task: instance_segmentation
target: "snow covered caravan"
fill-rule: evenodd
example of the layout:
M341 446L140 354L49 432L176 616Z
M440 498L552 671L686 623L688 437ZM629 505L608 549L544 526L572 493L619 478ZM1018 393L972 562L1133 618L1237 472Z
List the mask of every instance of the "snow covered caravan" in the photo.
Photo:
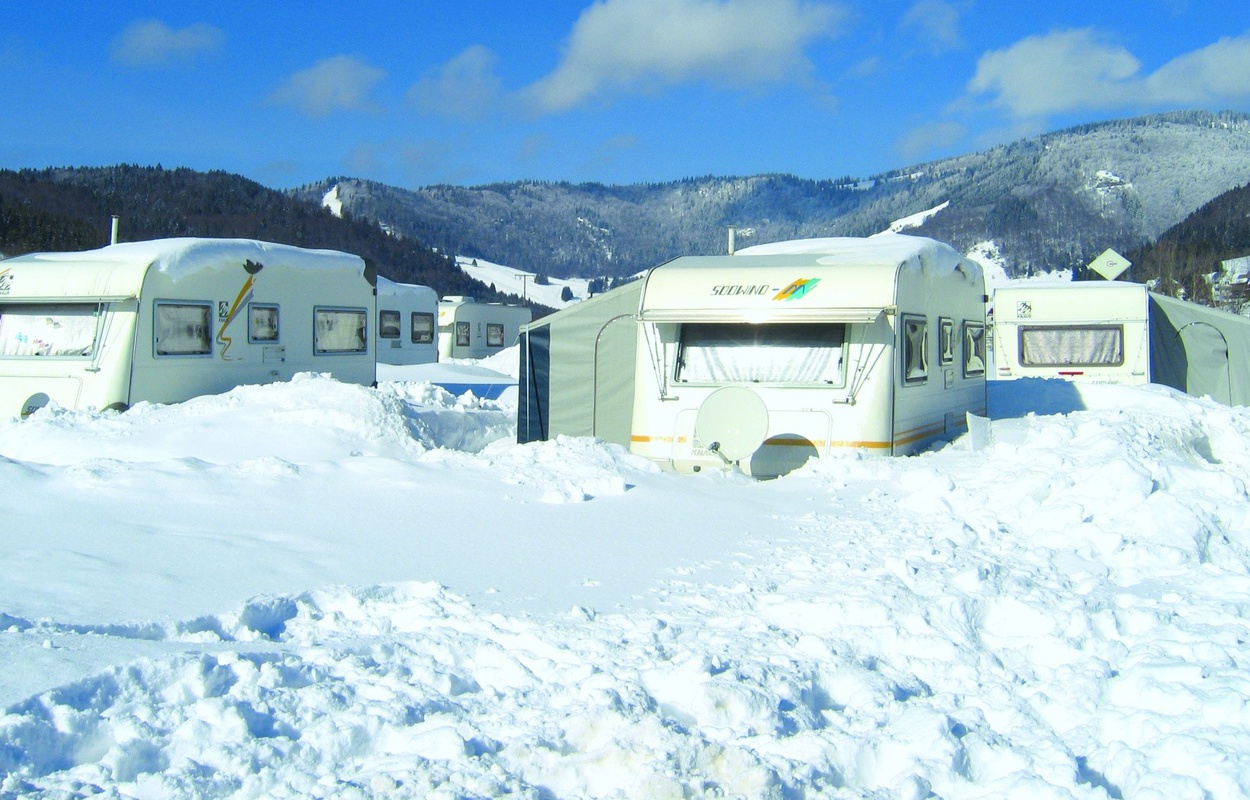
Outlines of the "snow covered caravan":
M441 300L438 307L439 358L467 358L480 359L494 354L516 343L521 327L531 321L532 313L529 308L497 303L480 303L471 297L449 296Z
M438 361L438 348L436 324L439 303L436 290L426 286L398 283L380 276L377 280L378 297L377 302L376 348L377 360L382 364L405 365L430 363Z
M997 288L993 297L992 338L996 377L1004 380L1026 377L1062 378L1095 383L1140 384L1150 382L1150 366L1148 292L1143 284L1116 281L1050 283L1022 282Z
M1029 377L1059 378L1081 382L1127 384L1156 383L1232 405L1250 405L1250 319L1194 303L1149 292L1142 283L1091 281L1050 284L1022 283L995 289L993 305L993 355L998 379Z
M336 251L307 249L250 240L179 238L111 245L94 251L29 254L0 262L0 415L24 416L52 401L66 408L126 408L139 401L171 403L248 384L286 380L301 371L327 372L342 381L369 385L375 380L375 361L368 328L376 307L373 271L359 257Z
M884 235L865 239L816 239L747 248L731 256L681 257L650 270L643 279L529 325L522 339L518 432L521 442L564 434L602 436L676 471L693 472L734 463L758 478L785 474L812 457L847 448L882 454L907 454L965 429L967 413L985 414L984 284L980 267L944 244L920 237Z

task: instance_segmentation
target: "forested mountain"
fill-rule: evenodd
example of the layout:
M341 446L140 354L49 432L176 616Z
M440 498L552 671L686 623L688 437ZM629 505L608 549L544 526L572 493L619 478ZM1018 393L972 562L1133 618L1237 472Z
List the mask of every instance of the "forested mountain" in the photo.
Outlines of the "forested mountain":
M400 238L386 234L371 220L335 216L318 203L308 202L229 173L123 165L115 167L10 171L0 169L0 252L6 257L37 251L93 249L108 244L112 215L120 216L120 241L187 236L248 238L312 248L326 248L354 253L373 263L380 274L395 281L433 286L441 295L471 295L480 299L519 302L519 298L497 294L468 278L448 255L431 250L414 238Z
M1123 253L1147 243L1213 197L1250 181L1250 115L1238 113L1179 112L1083 126L1024 140L979 153L922 164L864 179L809 180L785 175L689 178L668 183L623 186L526 182L471 187L433 186L409 190L351 178L334 178L293 191L294 196L316 202L332 191L344 210L445 250L558 277L629 274L683 254L724 253L728 225L752 231L739 246L793 238L876 233L895 220L948 203L917 231L966 250L980 242L995 241L1011 274L1082 266L1110 246Z
M1243 282L1230 283L1216 279L1219 297L1213 297L1211 277L1220 271L1222 261L1250 257L1250 185L1244 185L1224 193L1202 206L1179 223L1162 234L1155 242L1124 254L1132 263L1132 278L1139 281L1155 280L1160 291L1210 305L1222 306L1237 313L1245 312L1250 296L1250 286Z
M29 251L87 249L107 244L111 215L120 216L122 241L174 236L241 237L354 252L376 264L380 274L398 281L430 285L440 293L519 302L472 281L454 265L452 255L477 257L552 277L625 276L678 255L724 253L727 225L743 229L738 246L793 238L876 233L901 218L938 208L913 230L967 250L982 242L994 242L1012 275L1047 269L1079 269L1110 246L1134 261L1133 280L1159 279L1162 290L1212 303L1207 278L1223 260L1250 254L1250 114L1186 112L1089 125L865 179L808 180L782 175L690 178L669 183L622 186L525 182L474 187L437 186L408 190L343 177L284 193L229 173L133 166L0 171L0 254L10 256ZM331 194L337 214L323 206Z

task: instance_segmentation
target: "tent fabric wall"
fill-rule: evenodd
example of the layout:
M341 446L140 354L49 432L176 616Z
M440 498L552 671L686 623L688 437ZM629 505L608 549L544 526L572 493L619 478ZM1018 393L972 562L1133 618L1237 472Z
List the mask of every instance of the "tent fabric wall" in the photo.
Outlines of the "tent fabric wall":
M1229 405L1250 405L1250 319L1207 307L1157 294L1150 293L1150 312L1151 382L1170 386L1195 396L1206 396Z
M643 281L635 281L550 315L522 329L518 413L518 442L544 440L559 435L596 436L628 447L632 421L637 340L637 317Z

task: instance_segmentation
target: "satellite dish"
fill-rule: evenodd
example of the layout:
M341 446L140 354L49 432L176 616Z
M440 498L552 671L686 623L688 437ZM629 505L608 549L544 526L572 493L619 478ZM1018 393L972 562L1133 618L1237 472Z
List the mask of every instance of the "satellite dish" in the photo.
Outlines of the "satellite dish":
M728 463L734 463L754 453L767 436L769 417L764 401L752 390L742 387L724 387L712 393L699 408L695 424L695 436L704 447L718 455Z

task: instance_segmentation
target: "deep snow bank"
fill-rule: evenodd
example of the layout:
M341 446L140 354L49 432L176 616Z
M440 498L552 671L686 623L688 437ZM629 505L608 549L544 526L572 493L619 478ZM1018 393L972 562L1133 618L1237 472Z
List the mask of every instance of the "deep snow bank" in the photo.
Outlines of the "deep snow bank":
M436 581L363 582L273 593L147 628L153 637L181 649L113 666L11 705L0 720L0 793L186 797L448 797L516 795L523 797L1238 797L1250 792L1249 708L1250 510L1250 413L1159 389L1043 387L1022 383L993 386L992 408L1026 407L1029 390L1040 413L996 419L981 450L965 439L937 453L902 459L830 457L773 483L660 475L611 447L581 439L519 446L502 439L470 452L437 447L453 416L486 415L422 388L383 387L381 406L411 390L440 419L417 447L374 444L377 465L408 465L430 501L468 480L479 493L457 498L458 514L471 519L507 506L527 541L569 533L615 555L611 565L585 562L588 585L630 568L627 544L676 515L692 548L677 552L649 543L644 558L666 560L659 578L645 580L647 600L614 608L582 602L562 612L492 612ZM37 495L40 481L56 484L56 470L20 459L0 465ZM553 552L510 552L516 571L551 569ZM198 493L214 472L189 470L183 488ZM11 617L10 637L38 630L34 623ZM302 462L293 481L312 480L316 464Z

